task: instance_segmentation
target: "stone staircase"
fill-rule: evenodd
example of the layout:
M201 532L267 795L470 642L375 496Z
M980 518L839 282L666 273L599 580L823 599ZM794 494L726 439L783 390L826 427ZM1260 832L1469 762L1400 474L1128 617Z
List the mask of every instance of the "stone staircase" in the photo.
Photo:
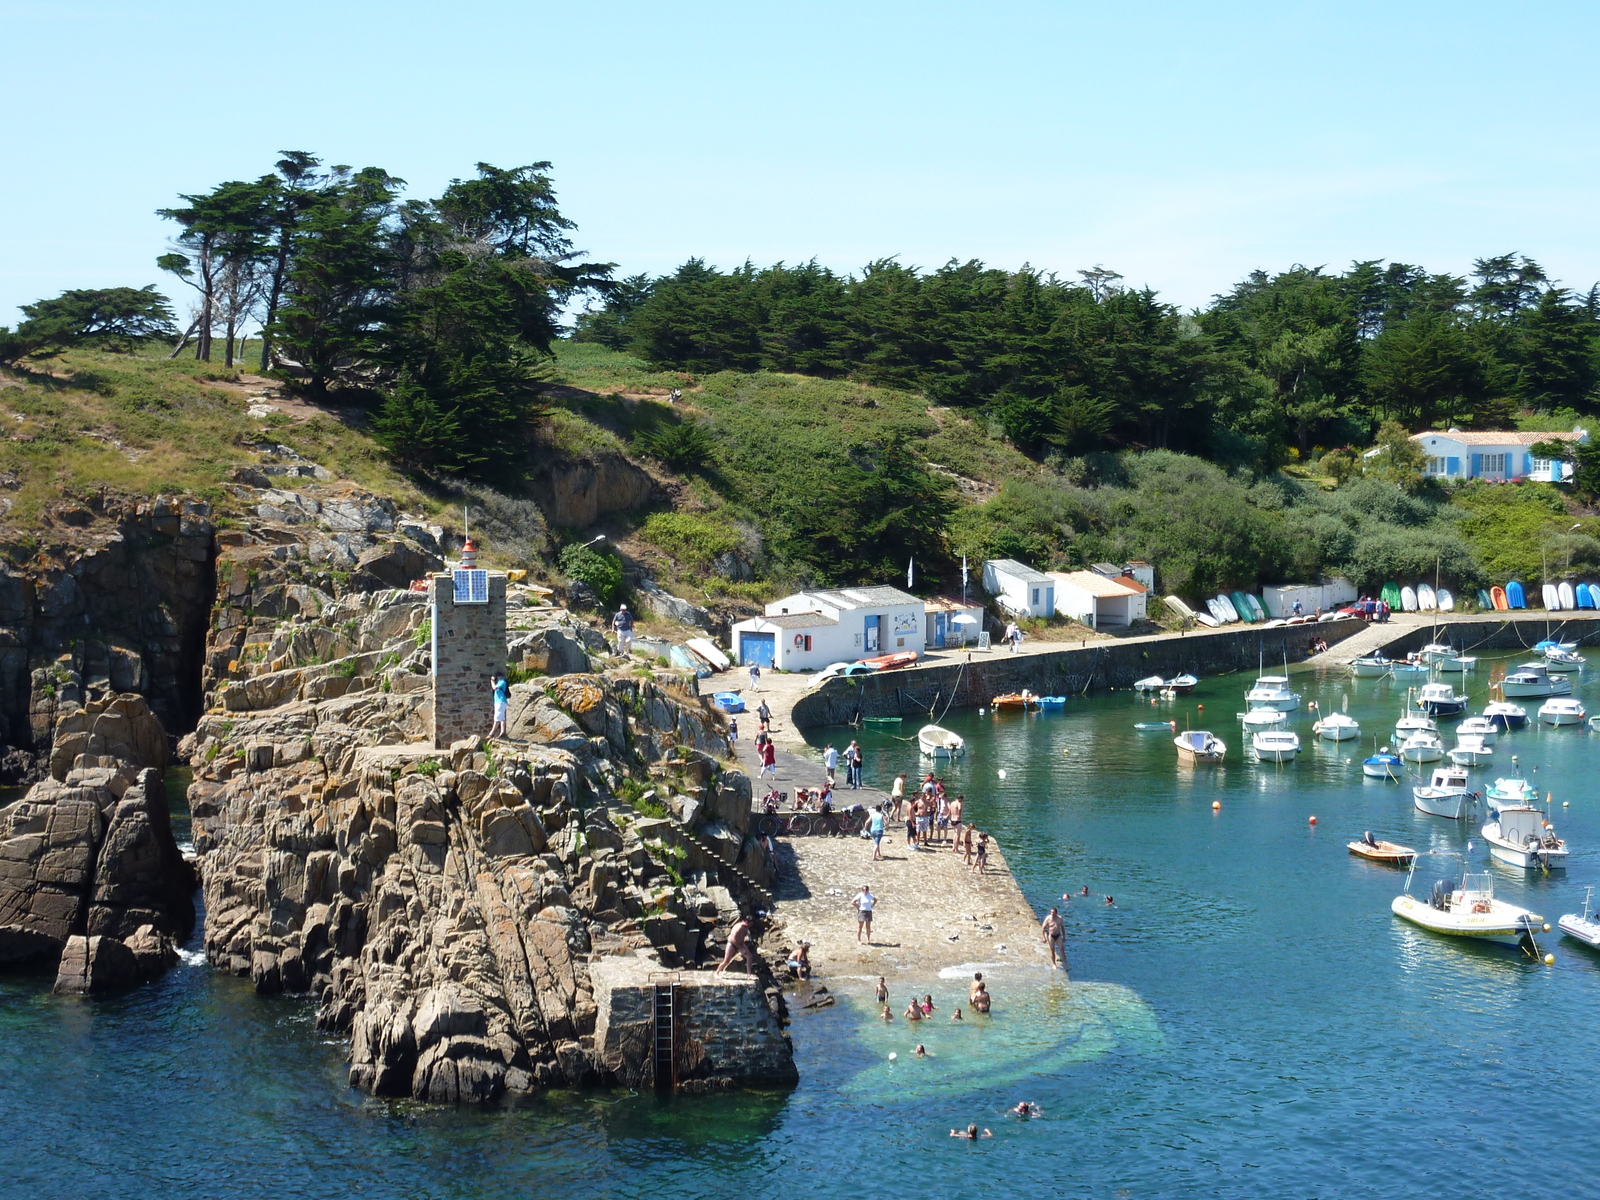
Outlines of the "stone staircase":
M754 898L762 908L771 911L775 905L775 899L769 891L737 866L727 863L707 840L688 827L679 826L678 835L696 845L710 861L716 863L719 876L724 872L734 877L745 892ZM727 887L727 882L723 880L723 885Z

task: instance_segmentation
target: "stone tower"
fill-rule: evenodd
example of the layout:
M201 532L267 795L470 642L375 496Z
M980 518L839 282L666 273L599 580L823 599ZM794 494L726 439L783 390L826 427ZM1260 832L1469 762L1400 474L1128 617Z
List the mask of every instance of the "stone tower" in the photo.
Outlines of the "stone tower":
M507 577L504 573L471 569L437 574L430 579L433 681L433 746L447 750L454 742L471 735L487 733L492 719L492 676L507 669L506 615Z

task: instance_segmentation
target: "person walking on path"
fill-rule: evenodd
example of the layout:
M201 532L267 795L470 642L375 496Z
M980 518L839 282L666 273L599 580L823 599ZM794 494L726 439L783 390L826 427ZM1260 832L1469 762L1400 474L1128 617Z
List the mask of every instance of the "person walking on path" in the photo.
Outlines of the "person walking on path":
M894 820L901 820L905 796L906 773L901 772L895 779L892 785L890 797L892 802L892 816Z
M1020 629L1015 621L1010 621L1004 631L1003 638L1011 652L1016 652L1020 642Z
M1041 935L1048 947L1052 969L1057 969L1058 956L1060 961L1060 969L1068 969L1064 946L1064 923L1057 908L1053 907L1041 925Z
M830 743L825 749L823 758L828 784L833 785L835 781L835 776L839 759L839 751Z
M847 786L852 790L861 788L861 775L862 753L857 740L852 740L844 754L847 772Z
M980 875L986 874L989 837L987 833L980 831L978 835L976 853L973 863L973 870Z
M730 743L737 743L738 739L738 726L736 717L730 716L728 726Z
M488 738L505 737L509 700L509 685L504 674L496 673L493 678L492 690L493 716Z
M852 901L852 906L857 910L858 916L857 940L871 946L871 930L873 910L877 899L871 892L868 884L862 883L860 892Z
M760 686L761 670L759 664L753 662L749 664L749 672L751 688L754 691L760 692Z
M881 850L881 844L884 834L886 820L882 805L872 810L868 823L868 829L873 841L874 846L873 861L881 861L883 857Z
M621 604L613 619L612 624L617 637L619 653L625 655L630 653L633 640L633 619L626 604Z
M775 748L769 738L760 746L761 761L762 765L757 778L770 774L775 783L777 778Z
M756 711L758 716L763 725L771 726L771 712L767 702L763 698Z

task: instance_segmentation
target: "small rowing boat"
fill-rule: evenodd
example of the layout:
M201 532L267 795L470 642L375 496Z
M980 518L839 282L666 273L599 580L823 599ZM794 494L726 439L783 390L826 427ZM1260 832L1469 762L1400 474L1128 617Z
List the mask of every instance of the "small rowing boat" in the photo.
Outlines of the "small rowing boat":
M918 742L922 754L935 758L959 758L964 752L964 740L958 735L937 725L928 725L919 729Z
M1398 867L1409 867L1417 855L1414 849L1390 841L1377 839L1370 831L1365 831L1361 840L1352 841L1347 844L1350 852L1375 862Z
M1011 709L1028 711L1039 707L1039 698L1026 689L1019 693L1010 693L994 696L991 701L991 707L997 710Z

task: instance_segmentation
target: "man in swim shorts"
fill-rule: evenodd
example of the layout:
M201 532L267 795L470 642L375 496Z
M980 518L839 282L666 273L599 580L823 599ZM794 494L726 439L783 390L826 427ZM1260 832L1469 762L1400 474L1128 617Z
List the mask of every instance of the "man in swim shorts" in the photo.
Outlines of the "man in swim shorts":
M1059 955L1060 969L1066 969L1067 965L1064 947L1064 923L1057 908L1053 907L1041 925L1041 934L1049 950L1052 969L1057 969L1057 961Z

